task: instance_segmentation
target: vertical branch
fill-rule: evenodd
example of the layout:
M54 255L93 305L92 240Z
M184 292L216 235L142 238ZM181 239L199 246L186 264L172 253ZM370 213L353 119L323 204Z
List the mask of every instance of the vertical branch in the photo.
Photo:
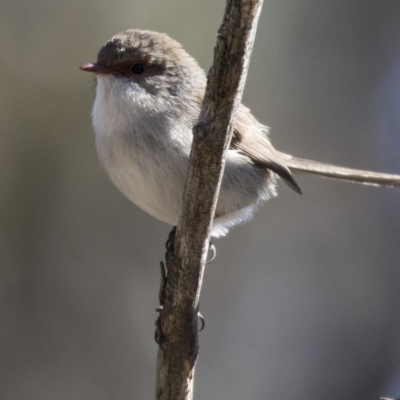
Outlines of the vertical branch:
M225 162L226 152L229 147L236 113L241 100L260 12L263 0L228 0L222 24L219 30L214 55L214 63L209 72L206 91L198 122L193 131L193 140L188 172L183 199L183 207L176 234L174 253L167 256L168 277L165 294L165 302L162 317L162 329L165 336L163 348L158 351L156 400L192 400L194 370L198 349L197 317L200 293L204 269L209 243L209 238Z

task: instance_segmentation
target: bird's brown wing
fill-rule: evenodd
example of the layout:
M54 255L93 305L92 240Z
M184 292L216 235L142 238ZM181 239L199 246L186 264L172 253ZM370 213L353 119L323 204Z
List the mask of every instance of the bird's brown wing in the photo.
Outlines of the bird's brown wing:
M370 185L394 187L400 185L400 175L379 173L375 172L348 168L294 157L278 151L272 146L267 137L268 129L264 126L260 125L247 108L241 105L238 114L234 127L234 132L231 144L231 148L235 149L247 156L255 163L274 172L278 175L293 189L300 194L302 192L290 172L301 172L318 175L324 177Z
M249 109L240 105L234 127L234 131L231 143L231 148L236 150L250 158L255 164L268 169L272 171L282 178L290 187L298 193L302 193L300 188L294 179L289 169L285 164L285 161L281 159L280 154L270 143L266 136L267 132L267 128L259 124L257 120L252 115Z

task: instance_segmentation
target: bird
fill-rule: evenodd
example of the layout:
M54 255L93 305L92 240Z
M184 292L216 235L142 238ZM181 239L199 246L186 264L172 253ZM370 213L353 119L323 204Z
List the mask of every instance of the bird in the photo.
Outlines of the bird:
M195 59L186 52L182 45L164 33L137 29L129 29L114 36L101 47L96 62L82 65L81 70L96 74L97 80L95 100L93 105L92 118L98 155L101 163L113 183L127 198L150 215L170 225L177 225L182 205L182 198L193 136L192 130L198 119L206 86L206 75ZM324 177L371 185L394 187L400 185L400 175L387 174L353 169L297 158L274 149L269 139L269 128L257 121L248 108L240 104L234 125L232 140L226 156L226 163L211 233L212 237L225 236L232 227L251 220L258 208L270 198L276 196L277 178L281 179L292 189L301 195L301 189L292 174L298 172L318 175Z

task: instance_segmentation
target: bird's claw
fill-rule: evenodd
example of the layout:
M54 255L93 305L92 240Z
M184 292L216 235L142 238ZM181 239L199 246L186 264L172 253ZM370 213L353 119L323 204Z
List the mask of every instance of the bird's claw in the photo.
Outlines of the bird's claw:
M162 343L163 343L165 336L162 330L161 322L162 316L163 306L159 306L154 310L159 313L159 315L156 320L155 324L156 328L154 336L155 342L159 345L162 350L163 348ZM199 311L197 316L200 322L200 326L198 330L198 332L200 332L204 330L205 326L205 320L203 316Z
M210 258L207 262L206 260L206 264L210 264L211 263L215 260L216 256L216 249L215 245L211 242L210 241L208 252L212 254L210 254L211 256Z
M199 311L197 316L200 321L201 322L200 327L198 330L198 332L204 331L203 330L205 327L205 320L203 316Z

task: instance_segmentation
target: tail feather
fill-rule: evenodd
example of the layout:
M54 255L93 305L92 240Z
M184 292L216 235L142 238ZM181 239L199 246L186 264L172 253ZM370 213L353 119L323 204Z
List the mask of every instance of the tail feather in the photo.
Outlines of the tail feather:
M319 175L324 177L369 185L394 187L396 186L400 186L400 175L388 174L354 169L348 168L297 158L287 154L279 153L280 158L285 161L286 166L293 172L302 172Z

